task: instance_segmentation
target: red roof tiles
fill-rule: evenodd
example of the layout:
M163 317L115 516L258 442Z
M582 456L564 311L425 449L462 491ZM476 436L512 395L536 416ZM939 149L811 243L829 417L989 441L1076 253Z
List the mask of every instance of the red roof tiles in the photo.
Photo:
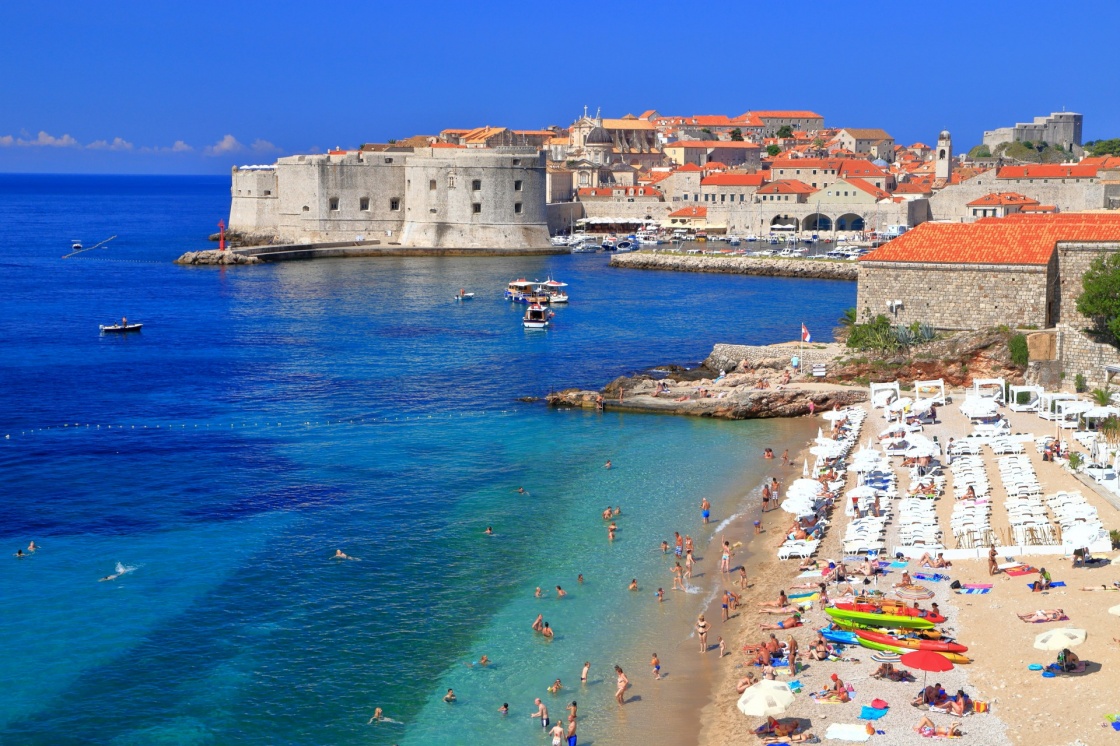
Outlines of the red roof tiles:
M966 204L969 206L992 206L1025 205L1040 205L1039 201L1018 193L1010 192L997 192L986 195Z
M758 190L757 194L810 194L819 190L798 180L790 180L782 179L765 185Z
M1034 164L1035 165L1007 166L998 169L997 178L1004 179L1043 178L1091 178L1097 175L1097 167L1092 165Z
M679 218L683 217L688 218L706 218L707 208L700 206L694 206L681 209L670 213L668 217L674 217Z
M766 182L765 174L760 172L746 174L738 173L722 173L709 175L701 180L701 186L763 186Z

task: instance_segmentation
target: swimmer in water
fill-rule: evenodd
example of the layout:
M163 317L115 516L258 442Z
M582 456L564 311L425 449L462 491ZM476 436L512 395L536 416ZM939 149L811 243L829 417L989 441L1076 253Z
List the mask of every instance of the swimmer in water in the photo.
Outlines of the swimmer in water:
M25 557L26 555L24 554L22 549L17 549L17 552L13 555L16 557L21 559Z
M636 578L630 582L629 587L629 591L638 591L639 589Z
M564 598L568 593L562 589L558 584L556 587L557 594L557 598Z
M612 468L612 464L611 460L608 459L605 464L605 468L609 470L610 469Z
M32 540L29 545L28 548L28 553L34 553L38 548L34 540Z
M542 631L543 627L543 614L538 614L532 626L533 630L538 632Z
M579 584L583 584L584 580L583 573L579 574L577 579Z
M519 486L516 491L519 494L528 496L530 493L525 490L524 487Z
M663 602L664 600L664 593L663 588L659 587L656 593L659 602Z
M504 703L497 711L503 716L508 715L509 707L508 703Z
M339 559L352 560L358 558L351 557L344 553L341 549L337 549L335 555L331 558L335 559Z
M544 636L550 640L553 639L554 635L553 631L550 627L548 622L543 622L543 628L541 631Z
M452 703L456 701L456 697L453 691L453 689L449 688L446 695L443 697L443 701L447 703Z
M590 666L590 662L585 662L582 669L581 678L581 682L586 683Z
M562 688L561 680L558 677L552 685L548 687L548 691L554 694L559 692Z
M490 661L488 657L485 654L480 657L479 664L481 666L485 666L489 665Z
M534 594L536 598L540 598L542 596L542 592L540 587L536 587L535 594Z
M378 707L375 711L373 715L367 723L367 725L384 720L383 712L382 708Z
M484 534L489 535L493 535L493 530L491 526L488 526L485 530Z
M602 518L605 520L609 520L613 517L613 513L612 508L608 506L602 513Z
M661 549L663 553L663 554L667 554L669 550L669 545L667 541L663 540L661 544Z
M99 579L98 583L99 582L113 581L119 577L124 573L121 572L117 572Z

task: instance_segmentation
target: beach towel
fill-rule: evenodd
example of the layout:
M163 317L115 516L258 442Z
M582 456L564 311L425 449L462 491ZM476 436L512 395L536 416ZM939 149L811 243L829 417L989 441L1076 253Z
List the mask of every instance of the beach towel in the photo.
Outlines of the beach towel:
M864 705L861 710L859 718L867 720L877 720L885 716L888 712L888 708L878 709L870 706Z
M936 574L915 573L913 577L920 580L937 582L942 581L946 581L950 579L950 577L946 575Z
M831 740L841 740L857 742L864 742L868 741L870 737L867 733L865 725L857 724L850 724L832 723L825 732L825 738Z
M908 565L908 561L894 561L889 564L890 569L905 569Z
M977 595L981 595L990 593L992 589L990 588L966 588L957 591L958 594Z
M801 578L813 578L822 577L823 573L819 570L808 570L803 572L796 577Z
M1035 568L1027 566L1028 567L1021 567L1009 569L1005 571L1005 574L1015 577L1032 574L1037 574L1038 570Z
M990 589L994 587L993 584L965 584L963 587L967 589Z

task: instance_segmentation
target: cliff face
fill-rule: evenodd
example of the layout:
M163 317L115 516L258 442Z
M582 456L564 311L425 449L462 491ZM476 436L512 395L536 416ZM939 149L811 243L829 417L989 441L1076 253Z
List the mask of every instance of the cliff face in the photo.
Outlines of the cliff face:
M658 270L743 274L752 275L844 280L855 281L858 277L857 262L851 262L735 256L662 254L658 253L636 252L613 255L610 261L611 267Z
M963 333L888 355L877 356L852 350L829 365L826 380L836 382L870 381L874 382L897 381L905 383L921 380L943 379L947 387L970 387L975 378L1003 378L1012 384L1022 384L1025 370L1012 362L1008 344L1011 333L992 329Z

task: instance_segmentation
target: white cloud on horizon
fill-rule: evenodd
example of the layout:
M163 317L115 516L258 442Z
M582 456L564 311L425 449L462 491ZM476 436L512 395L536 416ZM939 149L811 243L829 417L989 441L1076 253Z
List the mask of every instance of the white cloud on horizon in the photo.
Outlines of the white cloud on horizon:
M93 142L86 146L89 149L99 150L128 151L133 150L134 147L132 143L127 141L120 137L115 137L111 143L104 140L98 140Z
M266 140L257 138L250 147L253 151L259 154L268 154L281 152L281 149L272 143Z
M182 140L176 140L174 144L171 146L170 151L175 153L190 152L195 149Z
M245 146L241 143L231 134L226 134L223 138L213 145L209 146L204 149L205 154L209 156L217 156L241 152L245 150Z
M5 147L15 146L20 147L81 147L80 143L67 133L59 137L55 137L44 131L40 131L35 139L31 139L27 131L21 131L24 136L16 138L10 135L0 136L0 146Z

